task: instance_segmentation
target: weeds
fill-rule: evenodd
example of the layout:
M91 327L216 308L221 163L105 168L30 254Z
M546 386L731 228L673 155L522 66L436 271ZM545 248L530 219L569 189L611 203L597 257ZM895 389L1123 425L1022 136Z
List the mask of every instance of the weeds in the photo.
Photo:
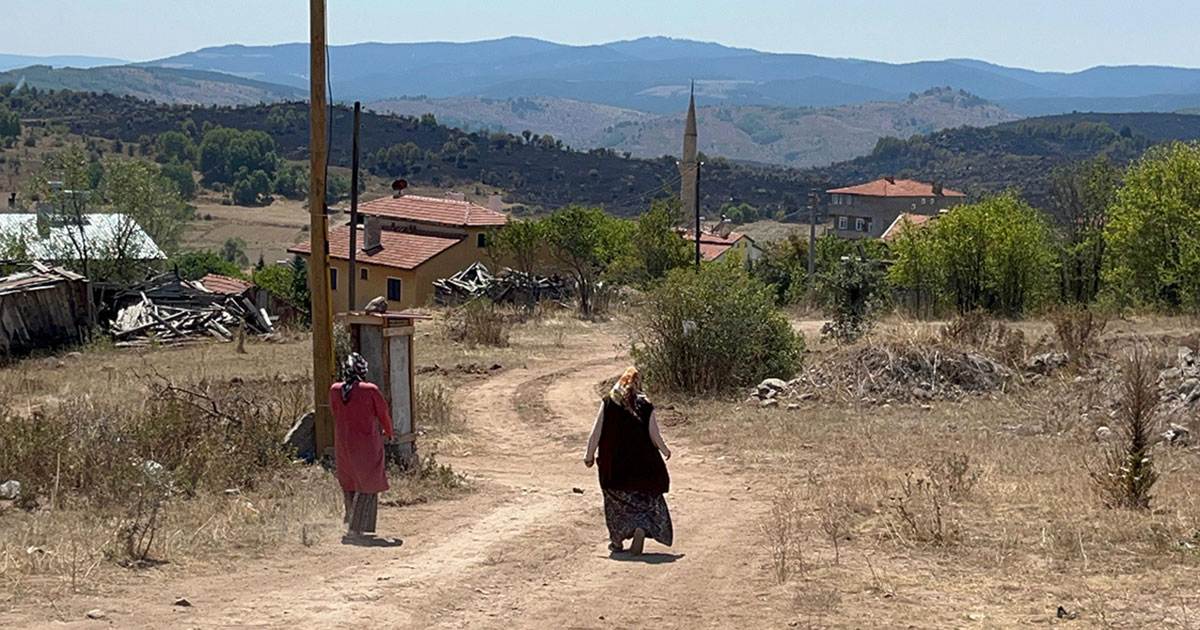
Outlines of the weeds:
M805 568L802 553L802 513L798 495L792 487L785 487L778 491L772 503L771 510L760 525L770 553L772 570L777 581L781 584L786 583L794 572L802 572Z
M1010 366L1023 364L1027 347L1024 334L1020 331L1011 328L1002 322L997 321L981 311L972 311L956 318L941 328L938 335L942 342L953 345L962 346L995 356L1003 363Z
M446 429L454 423L454 408L451 390L443 384L436 382L422 382L417 385L415 393L416 426L422 429Z
M511 325L503 313L489 300L480 298L470 301L450 313L444 323L444 335L452 341L465 344L470 347L481 346L508 347Z
M1089 357L1107 325L1107 319L1087 309L1066 309L1053 314L1050 319L1054 327L1056 337L1061 350L1067 355L1068 363L1074 366L1082 365Z
M1135 348L1123 363L1121 387L1116 419L1120 427L1120 437L1105 454L1101 469L1090 474L1107 507L1149 510L1152 488L1158 479L1151 457L1155 414L1160 401L1158 389L1156 363L1144 349Z

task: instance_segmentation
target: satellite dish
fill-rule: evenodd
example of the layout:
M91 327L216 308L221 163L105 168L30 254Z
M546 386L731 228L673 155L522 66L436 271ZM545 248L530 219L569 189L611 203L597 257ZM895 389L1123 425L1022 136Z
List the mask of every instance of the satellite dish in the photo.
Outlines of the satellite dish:
M408 183L406 179L398 179L393 181L392 185L392 189L398 192L408 187Z

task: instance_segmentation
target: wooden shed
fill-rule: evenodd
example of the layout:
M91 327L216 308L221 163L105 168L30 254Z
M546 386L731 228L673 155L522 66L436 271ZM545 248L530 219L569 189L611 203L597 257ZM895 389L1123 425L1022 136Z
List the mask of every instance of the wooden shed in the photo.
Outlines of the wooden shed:
M82 276L60 268L54 268L34 262L28 270L0 278L0 358L25 354L34 350L54 347L82 342L93 323L89 319L87 295L89 282Z

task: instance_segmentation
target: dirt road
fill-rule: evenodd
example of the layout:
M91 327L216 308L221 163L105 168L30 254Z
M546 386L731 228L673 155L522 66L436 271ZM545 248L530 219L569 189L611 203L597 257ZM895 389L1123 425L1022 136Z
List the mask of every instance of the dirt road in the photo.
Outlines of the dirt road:
M581 465L586 436L596 411L598 381L618 374L625 360L594 339L555 358L503 372L459 394L470 432L456 455L438 458L473 477L480 490L463 499L413 507L381 509L379 532L404 538L402 548L343 547L334 535L287 557L238 564L230 571L126 588L116 598L94 602L116 627L308 627L469 628L776 627L786 624L784 613L766 595L763 549L755 543L757 522L766 507L747 493L745 484L710 453L699 453L677 439L673 443L671 507L676 526L675 546L667 550L650 541L642 558L609 556L595 471ZM101 622L82 620L53 627L95 627ZM190 609L171 606L175 598L184 596L194 605Z

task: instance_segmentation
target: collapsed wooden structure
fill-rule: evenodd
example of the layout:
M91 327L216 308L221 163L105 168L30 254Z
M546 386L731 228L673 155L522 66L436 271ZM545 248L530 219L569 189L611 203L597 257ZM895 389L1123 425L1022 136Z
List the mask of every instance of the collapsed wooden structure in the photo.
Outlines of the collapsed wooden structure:
M88 305L89 282L82 276L60 268L55 268L39 263L32 263L28 269L0 279L0 357L26 354L34 350L82 342L91 326Z
M545 300L561 301L569 299L573 294L571 282L556 275L547 277L529 275L517 270L506 268L498 275L492 274L484 264L477 262L452 276L434 282L436 303L440 305L458 305L484 296L495 303L527 303Z
M233 341L239 327L251 334L265 335L274 333L274 325L265 309L260 308L244 295L212 292L199 283L183 280L173 271L158 276L118 294L114 297L117 313L109 327L117 347L144 346L154 343L164 345L184 343L206 337L213 337L223 341Z

